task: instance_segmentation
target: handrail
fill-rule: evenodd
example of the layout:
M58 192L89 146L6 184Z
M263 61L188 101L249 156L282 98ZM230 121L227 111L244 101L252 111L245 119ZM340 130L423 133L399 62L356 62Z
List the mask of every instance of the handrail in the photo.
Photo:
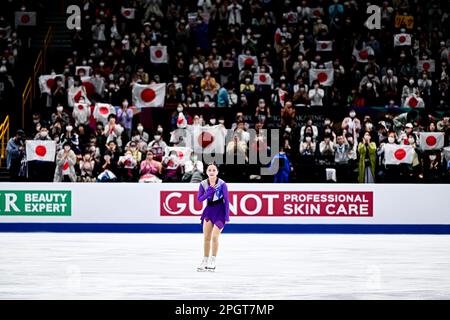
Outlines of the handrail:
M2 167L3 159L5 158L6 150L6 146L9 140L10 134L10 119L8 114L5 119L1 125L0 126L0 141L1 145L0 149L0 167Z
M30 111L32 107L33 100L36 96L37 79L38 75L42 74L46 68L46 59L48 48L50 45L53 35L53 30L51 25L48 30L44 39L43 47L40 51L33 66L32 74L29 78L26 84L22 93L22 128L26 127L25 126L25 116L26 106L28 102Z

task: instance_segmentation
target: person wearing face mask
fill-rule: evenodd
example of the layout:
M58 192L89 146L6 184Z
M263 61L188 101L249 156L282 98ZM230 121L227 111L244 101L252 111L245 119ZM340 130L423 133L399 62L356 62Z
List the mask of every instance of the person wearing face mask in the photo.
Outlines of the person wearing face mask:
M81 154L80 147L80 143L78 134L75 132L74 128L71 124L67 124L65 128L65 132L60 136L60 146L63 146L66 142L69 143L73 152L78 155Z
M359 137L359 133L361 129L361 121L356 117L356 113L355 110L350 110L349 115L349 116L344 118L342 122L341 129L346 130L351 136L355 135L357 139Z
M56 107L56 111L51 115L51 120L53 124L58 120L60 121L63 127L64 127L70 122L70 118L68 113L64 112L64 108L61 104Z
M73 150L71 150L71 146L69 142L65 142L62 149L57 153L56 160L56 167L54 177L54 182L76 182L77 179L75 170L76 160L76 156Z
M375 183L376 156L377 147L375 143L371 141L371 136L370 132L365 132L363 136L361 141L358 146L359 162L358 170L359 174L358 179L359 183Z

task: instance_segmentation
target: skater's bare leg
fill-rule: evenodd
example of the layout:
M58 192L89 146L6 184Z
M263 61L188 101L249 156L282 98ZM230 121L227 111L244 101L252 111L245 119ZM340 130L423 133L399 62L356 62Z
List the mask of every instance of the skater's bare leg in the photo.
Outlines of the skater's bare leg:
M204 221L203 224L204 244L204 257L209 257L210 255L211 247L211 243L213 228L214 224L210 221Z
M219 246L219 237L222 230L220 229L215 225L214 226L212 230L212 256L216 257L218 252Z

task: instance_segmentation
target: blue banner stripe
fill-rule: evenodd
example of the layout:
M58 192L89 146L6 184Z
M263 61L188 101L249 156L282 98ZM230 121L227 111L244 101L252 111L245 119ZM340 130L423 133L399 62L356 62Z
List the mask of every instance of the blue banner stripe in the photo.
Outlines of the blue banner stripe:
M374 225L360 224L226 224L224 232L229 233L269 233L292 234L296 233L315 234L450 234L450 225L423 225L381 224ZM200 224L137 224L115 223L0 223L0 232L70 232L135 233L201 233L202 229Z

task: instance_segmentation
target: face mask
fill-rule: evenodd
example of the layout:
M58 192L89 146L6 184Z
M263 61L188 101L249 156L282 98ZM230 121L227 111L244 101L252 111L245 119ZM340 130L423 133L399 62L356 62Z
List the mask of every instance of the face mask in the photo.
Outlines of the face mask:
M69 133L70 132L73 130L73 127L71 126L67 126L66 129Z
M144 126L138 126L137 129L139 132L142 132L144 128L142 127Z
M63 111L63 107L57 107L57 112L62 112Z
M415 140L413 138L409 138L408 140L409 144L414 144Z

